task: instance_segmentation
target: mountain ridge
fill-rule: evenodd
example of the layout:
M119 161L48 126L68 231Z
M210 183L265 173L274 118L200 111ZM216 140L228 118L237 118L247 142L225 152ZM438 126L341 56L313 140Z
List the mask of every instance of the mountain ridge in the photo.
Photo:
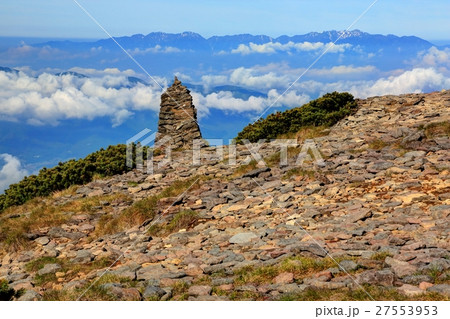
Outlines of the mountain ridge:
M304 42L320 42L324 43L333 42L339 38L338 43L348 43L352 44L357 43L367 45L372 42L378 45L396 45L401 44L427 48L434 45L430 42L415 36L400 36L392 35L372 34L358 30L346 31L342 31L330 30L332 31L314 32L310 32L305 34L292 36L282 35L275 38L265 35L239 34L233 35L213 36L206 38L195 32L170 33L160 32L152 32L146 35L140 34L136 34L129 36L125 36L113 37L117 41L125 48L146 48L150 46L162 45L180 47L188 49L220 50L236 48L240 44L250 44L248 43L262 44L272 42L279 42L284 44L290 41L297 43ZM101 39L101 40L90 42L52 41L39 44L37 46L47 46L45 45L60 47L77 46L81 47L90 45L97 46L105 46L112 47L117 46L112 39Z

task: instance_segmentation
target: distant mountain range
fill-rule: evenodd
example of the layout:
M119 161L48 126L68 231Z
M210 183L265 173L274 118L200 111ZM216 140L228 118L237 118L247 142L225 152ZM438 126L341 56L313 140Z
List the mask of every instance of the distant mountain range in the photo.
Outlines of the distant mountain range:
M290 36L284 35L275 38L265 35L256 35L246 34L219 36L213 36L209 38L204 38L200 34L192 32L185 32L176 34L160 32L153 32L146 35L140 34L136 34L131 36L115 37L114 39L125 48L133 48L144 49L157 46L169 47L173 47L186 50L205 50L218 51L235 49L238 45L251 43L258 44L262 44L272 42L277 42L283 44L290 42L298 43L309 42L313 43L318 42L327 43L336 41L339 37L339 43L376 47L396 47L400 46L405 47L411 47L417 50L431 47L433 44L418 37L412 36L403 36L372 34L358 30L348 31L334 31L316 32L311 32L306 34ZM49 46L62 49L82 49L88 47L101 47L111 49L119 49L116 43L111 39L104 39L92 42L58 41L52 41L39 44L39 46Z

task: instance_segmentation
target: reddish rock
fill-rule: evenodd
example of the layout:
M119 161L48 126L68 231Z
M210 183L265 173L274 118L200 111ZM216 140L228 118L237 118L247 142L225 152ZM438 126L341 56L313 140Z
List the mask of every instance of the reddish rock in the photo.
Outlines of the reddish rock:
M428 282L422 282L419 284L419 288L423 290L427 290L429 288L435 286L432 283Z
M294 277L293 273L292 273L285 272L280 274L273 279L273 283L278 284L286 284L291 283L294 281Z

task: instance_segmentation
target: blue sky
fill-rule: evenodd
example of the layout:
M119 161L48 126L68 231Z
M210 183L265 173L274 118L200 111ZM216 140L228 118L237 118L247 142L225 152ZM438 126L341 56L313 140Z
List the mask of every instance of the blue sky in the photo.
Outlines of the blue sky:
M272 36L300 34L312 31L343 30L371 4L374 0L346 0L342 1L332 0L229 0L225 1L195 0L187 1L183 0L159 1L137 0L118 1L104 0L78 0L103 26L115 36L139 33L146 34L155 31L174 32L193 31L205 36L243 33L264 34ZM73 38L104 38L105 34L78 8L73 0L16 0L0 2L0 36L23 36ZM428 40L450 39L448 31L450 27L450 1L446 0L379 0L361 21L353 27L372 33L407 35L416 35Z

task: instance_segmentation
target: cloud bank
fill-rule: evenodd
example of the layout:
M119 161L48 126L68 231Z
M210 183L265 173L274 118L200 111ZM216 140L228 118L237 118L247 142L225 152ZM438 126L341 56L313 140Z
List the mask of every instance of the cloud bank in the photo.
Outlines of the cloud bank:
M35 77L30 76L23 72L11 73L0 72L0 115L0 119L13 121L24 120L30 124L37 125L51 124L56 126L61 120L72 119L80 119L91 120L98 117L110 117L114 126L120 125L124 121L133 115L133 111L144 110L159 110L160 96L161 89L155 85L149 87L139 83L131 85L126 73L117 72L113 69L106 69L101 75L97 73L95 77L82 78L72 75L57 76L49 73L43 73ZM96 72L91 70L92 75Z
M254 90L266 94L268 97L251 96L246 100L234 97L232 92L218 92L207 94L192 92L200 117L208 115L211 108L238 113L247 112L258 113L276 102L274 106L295 107L328 92L337 91L348 91L356 97L361 98L377 95L427 92L445 89L450 89L450 49L440 50L434 47L419 54L409 70L401 69L383 72L371 65L362 66L344 65L309 70L304 77L297 80L305 68L290 68L287 63L256 65L252 67L241 67L201 76L200 82L207 90L219 85L232 85ZM52 75L53 69L40 74L23 67L19 73L0 72L0 120L15 121L22 121L32 125L58 125L60 121L71 119L91 120L100 117L110 118L112 125L117 126L130 119L136 111L147 111L159 112L160 96L163 89L151 80L148 85L130 81L129 76L140 76L131 70L122 71L112 68L103 70L76 68L70 70L89 76L84 78L71 74L60 76ZM179 77L194 84L196 79L178 72ZM165 88L169 84L166 79L157 77L156 80ZM280 94L290 87L286 94Z
M282 44L279 42L270 42L262 44L256 44L250 41L249 45L241 44L235 49L231 50L231 54L238 54L245 55L258 53L261 54L271 54L279 52L299 52L322 51L327 50L327 52L332 53L342 53L349 49L353 48L351 44L339 44L327 43L317 42L313 43L309 42L296 43L289 41L288 43Z
M11 184L16 183L23 179L23 177L28 176L29 172L23 168L19 159L9 154L5 153L0 155L0 159L6 163L3 166L0 171L0 194L4 192Z

